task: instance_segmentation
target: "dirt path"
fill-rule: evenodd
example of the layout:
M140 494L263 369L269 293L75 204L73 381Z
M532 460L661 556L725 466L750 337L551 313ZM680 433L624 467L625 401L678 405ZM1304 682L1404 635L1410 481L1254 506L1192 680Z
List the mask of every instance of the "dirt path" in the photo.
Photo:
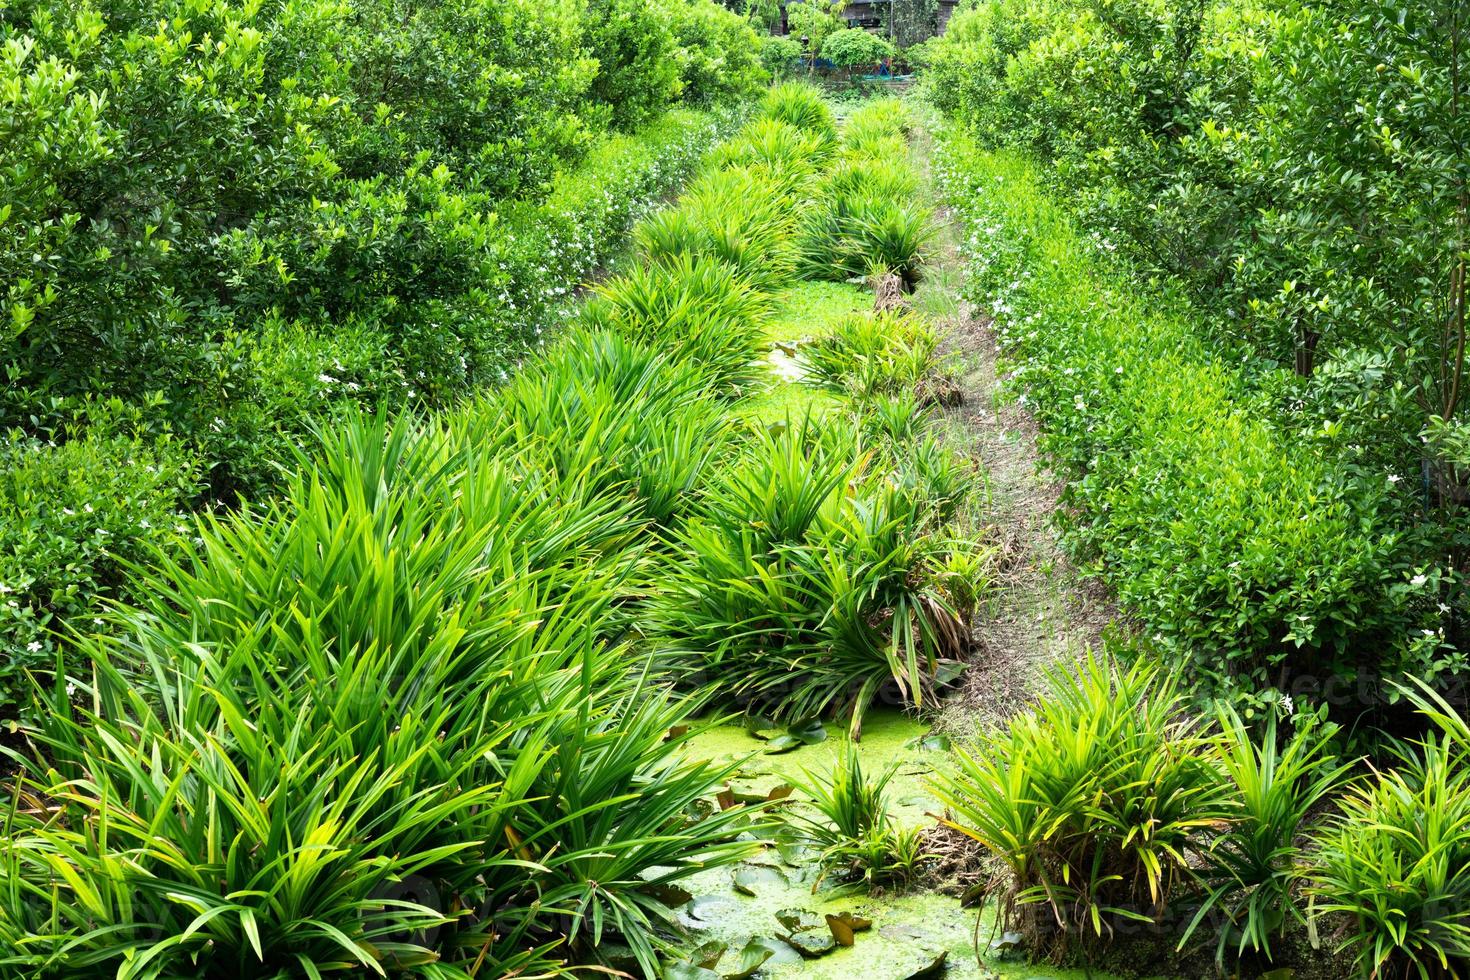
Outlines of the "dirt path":
M939 200L932 170L933 139L922 126L913 144L939 217L940 231L926 275L915 296L915 306L947 324L950 344L962 366L963 403L945 412L952 442L975 457L988 478L988 495L970 516L980 538L1000 547L998 589L990 608L982 613L976 629L978 651L960 687L943 709L938 724L958 734L974 728L976 721L1004 717L1026 702L1039 672L1051 663L1080 656L1089 645L1098 646L1103 629L1116 613L1101 587L1081 579L1062 551L1052 522L1061 491L1058 481L1044 469L1036 447L1037 426L1032 415L1003 393L997 348L988 317L963 299L964 265L959 246L962 232L955 217ZM925 110L916 106L916 114L922 121Z

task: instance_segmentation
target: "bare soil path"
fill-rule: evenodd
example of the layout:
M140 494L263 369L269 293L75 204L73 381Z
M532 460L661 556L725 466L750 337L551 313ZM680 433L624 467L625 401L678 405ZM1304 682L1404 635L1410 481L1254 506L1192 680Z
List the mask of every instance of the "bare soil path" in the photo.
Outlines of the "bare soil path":
M999 546L997 593L976 624L977 652L956 695L947 702L938 723L957 734L973 730L977 721L1001 719L1026 703L1041 671L1056 662L1075 658L1099 643L1103 629L1117 615L1103 588L1080 577L1063 552L1053 524L1060 497L1060 482L1046 470L1038 451L1035 418L1004 391L1004 368L988 316L964 299L963 229L941 199L933 171L933 136L921 125L913 144L939 219L939 231L924 279L913 297L916 307L946 324L950 345L961 366L964 402L945 412L952 443L974 457L988 480L988 493L970 516L978 536ZM916 117L925 120L925 109L916 105Z

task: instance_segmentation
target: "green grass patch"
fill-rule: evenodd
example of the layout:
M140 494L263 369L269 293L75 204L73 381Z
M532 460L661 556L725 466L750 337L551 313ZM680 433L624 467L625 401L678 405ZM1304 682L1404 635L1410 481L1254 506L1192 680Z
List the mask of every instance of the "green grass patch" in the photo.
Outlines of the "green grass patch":
M870 309L872 305L872 293L864 287L853 283L812 281L791 286L776 293L772 300L777 314L768 322L767 333L773 341L791 341L822 334L834 324L852 313Z
M789 420L799 420L808 415L820 417L842 409L845 402L832 394L806 386L782 382L737 403L732 407L733 413L742 420L761 425L771 425Z

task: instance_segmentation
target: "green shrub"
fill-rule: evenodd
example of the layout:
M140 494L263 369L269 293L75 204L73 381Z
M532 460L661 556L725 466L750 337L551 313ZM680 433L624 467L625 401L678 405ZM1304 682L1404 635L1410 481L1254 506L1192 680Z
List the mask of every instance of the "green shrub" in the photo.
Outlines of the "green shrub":
M633 268L626 274L602 284L584 310L583 319L590 326L611 331L635 343L668 354L672 359L690 362L704 372L711 387L726 394L752 384L760 377L758 360L764 352L763 322L768 314L767 300L727 265L713 259L684 255Z
M789 719L844 711L858 731L865 707L885 688L919 705L932 695L937 660L960 652L968 641L968 626L949 603L933 572L949 543L933 536L939 505L874 468L854 428L829 420L777 427L777 433L763 432L711 482L698 508L675 539L675 559L660 583L651 614L669 662L693 684L706 684L761 711Z
M12 432L0 444L0 715L11 719L29 699L27 672L53 670L70 629L86 633L99 629L103 602L130 596L125 566L148 558L155 543L186 519L184 513L197 490L200 475L185 447L168 434L149 436L137 418L129 422L120 406L96 406L97 423L77 437L49 443Z
M845 28L831 33L822 40L819 56L850 73L863 69L874 69L886 58L892 58L896 53L892 44L885 39L862 28Z
M1470 960L1470 732L1459 712L1427 692L1411 696L1440 731L1414 744L1398 746L1396 762L1353 788L1340 801L1338 814L1318 836L1311 885L1319 915L1342 914L1352 917L1340 948L1351 952L1362 976L1452 977L1461 974Z
M768 91L761 104L760 113L763 117L784 122L824 141L831 141L836 139L836 127L830 110L818 89L806 83L793 81L777 84Z
M1017 386L1044 425L1043 449L1068 480L1069 544L1100 571L1173 661L1203 681L1203 692L1239 698L1248 721L1272 710L1283 692L1310 699L1354 689L1361 672L1431 676L1456 669L1460 661L1434 629L1436 598L1413 557L1420 543L1396 529L1390 481L1355 479L1273 424L1271 405L1240 368L1240 353L1211 343L1188 306L1166 293L1144 290L1101 260L1036 183L1034 168L1010 156L985 154L957 137L944 165L950 199L964 206L968 222L972 297L995 315L995 328Z
M675 22L673 30L681 74L681 98L685 103L698 105L747 98L770 77L761 57L761 40L747 19L716 3L685 2L674 5Z
M115 614L116 636L84 642L86 668L59 680L36 738L45 752L23 770L20 799L45 798L48 809L12 805L4 827L8 875L0 919L35 933L3 953L42 976L83 967L155 976L366 970L438 977L446 970L503 972L549 967L543 944L563 943L576 959L591 958L610 932L629 943L646 970L656 968L653 927L673 914L646 890L742 854L729 812L696 821L688 810L725 772L677 755L683 736L669 737L691 706L651 686L615 638L622 630L610 616L629 570L639 562L643 525L632 502L583 493L577 481L546 474L533 457L486 451L478 429L379 420L341 422L277 505L207 522L135 584L143 606Z
M789 36L775 35L764 35L759 39L758 48L761 63L771 77L778 82L789 79L800 70L803 57L803 51L798 40Z
M1022 932L1035 947L1060 957L1079 944L1105 939L1121 922L1155 921L1190 878L1186 855L1202 829L1225 817L1226 783L1205 754L1209 739L1182 713L1183 699L1176 681L1158 666L1139 663L1127 668L1091 653L1074 669L1063 665L1048 670L1042 699L1003 728L980 733L973 748L957 749L954 771L942 775L935 786L953 814L946 822L975 840L1004 863L1008 879L999 911L1006 928Z
M605 117L608 125L628 131L648 122L677 98L682 88L681 69L675 55L673 29L674 13L682 0L648 3L637 0L589 0L583 27L585 48L597 67L589 93Z

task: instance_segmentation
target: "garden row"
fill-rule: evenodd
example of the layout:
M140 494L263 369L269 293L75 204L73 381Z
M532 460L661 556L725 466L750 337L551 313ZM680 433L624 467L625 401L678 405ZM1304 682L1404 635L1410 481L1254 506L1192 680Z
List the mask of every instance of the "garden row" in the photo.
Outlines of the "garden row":
M1454 709L1413 680L1441 678L1461 667L1443 648L1433 581L1410 563L1385 511L1391 483L1364 481L1283 432L1232 349L1206 339L1188 302L1157 284L1146 286L1075 225L1042 184L1036 164L1011 152L985 150L963 131L946 133L938 174L965 227L972 299L988 313L1018 394L1042 424L1041 448L1067 482L1064 529L1079 554L1092 559L1144 630L1123 666L1101 659L1053 671L1036 708L960 753L960 766L943 784L955 824L1005 863L996 894L1006 919L1042 955L1092 958L1119 937L1165 940L1185 952L1211 945L1222 968L1239 972L1301 966L1308 935L1340 942L1364 976L1457 975L1470 955L1470 831L1470 733ZM1421 742L1377 742L1380 767L1365 772L1341 752L1351 734L1322 719L1332 713L1357 722L1382 699L1404 700L1433 734ZM1198 715L1203 694L1228 695L1223 704Z
M1227 691L1341 683L1372 688L1380 675L1443 676L1463 666L1464 445L1460 418L1466 330L1467 114L1463 3L1436 2L1407 6L1364 1L1286 7L1236 0L1181 5L1152 0L984 0L958 15L933 47L927 87L937 105L975 140L953 161L968 194L984 187L979 248L988 254L1011 247L986 241L994 233L1023 240L1029 274L1014 287L1018 256L986 254L984 288L1004 294L1005 333L1087 520L1078 536L1111 566L1110 577L1149 627L1188 651ZM1054 192L1087 235L1062 228L1054 210L1035 203L1037 183ZM1136 275L1097 278L1099 252L1114 252ZM1169 297L1139 296L1133 282L1160 276ZM977 148L1018 150L1034 167L996 156L975 160Z
M1234 697L1250 716L1271 711L1283 695L1357 719L1393 693L1381 678L1442 676L1460 669L1462 658L1445 645L1436 573L1415 563L1415 551L1398 528L1392 481L1339 465L1276 424L1269 397L1258 389L1231 350L1207 339L1189 305L1165 289L1145 288L1080 232L1040 185L1033 165L1012 154L988 152L957 132L945 146L942 178L968 229L970 287L982 309L989 310L1016 388L1043 425L1042 449L1066 480L1067 535L1076 553L1095 564L1155 645L1204 683L1204 692Z
M621 247L632 221L684 180L762 77L753 33L740 18L705 0L652 4L601 0L553 6L461 0L405 10L381 0L232 5L158 0L81 6L49 1L11 6L0 20L0 193L0 358L7 372L0 407L0 586L0 712L10 716L24 670L53 660L56 629L90 628L101 603L182 511L271 494L309 428L352 406L391 402L441 405L499 380L559 317L569 292Z
M970 474L918 431L922 382L934 369L934 338L906 314L860 315L812 356L812 380L856 396L844 412L751 426L736 407L764 386L770 292L800 270L840 281L855 271L916 277L927 213L914 202L899 106L882 102L854 115L839 139L827 108L811 89L773 89L758 119L716 150L678 205L637 225L638 262L600 287L576 324L499 390L442 416L343 413L300 455L280 497L199 521L129 582L135 601L108 614L110 629L76 640L69 669L38 697L5 819L0 894L0 964L33 975L296 977L340 972L441 978L552 972L593 961L614 937L654 976L669 884L747 852L740 832L761 827L757 813L707 803L729 772L684 758L691 716L710 694L797 721L823 711L854 719L883 686L917 702L932 692L941 658L961 644L972 609L964 546L944 531Z

